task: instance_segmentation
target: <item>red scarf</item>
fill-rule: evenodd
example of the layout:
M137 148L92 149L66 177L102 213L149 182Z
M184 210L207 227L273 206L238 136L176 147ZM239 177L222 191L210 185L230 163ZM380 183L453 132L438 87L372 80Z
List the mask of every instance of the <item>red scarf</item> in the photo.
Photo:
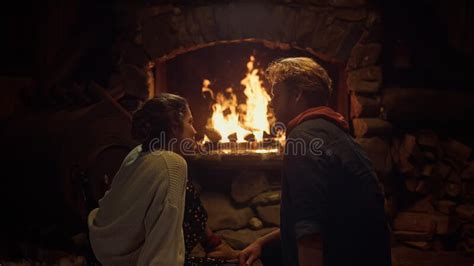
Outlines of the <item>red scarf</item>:
M318 118L322 118L337 125L346 132L349 132L349 126L347 122L341 114L326 106L319 106L321 107L316 107L308 109L301 113L291 120L288 124L287 131L286 135L288 136L290 131L295 127L303 122L307 120Z

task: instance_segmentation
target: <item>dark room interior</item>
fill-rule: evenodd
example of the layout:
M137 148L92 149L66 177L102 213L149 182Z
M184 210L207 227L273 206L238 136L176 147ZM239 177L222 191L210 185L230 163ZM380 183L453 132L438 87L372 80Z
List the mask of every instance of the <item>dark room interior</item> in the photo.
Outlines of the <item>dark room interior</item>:
M279 229L284 233L284 208L286 180L282 178L290 161L286 155L291 123L281 122L273 101L275 84L270 81L267 67L282 58L307 58L326 71L333 86L326 106L348 123L347 133L368 157L383 193L383 206L389 232L390 261L393 266L474 265L474 126L474 2L470 0L400 0L396 1L370 0L153 0L131 1L53 0L28 3L17 1L1 9L2 33L0 71L0 120L3 170L1 187L0 265L120 265L104 259L91 239L91 215L96 210L102 211L103 198L119 181L113 181L122 173L129 157L141 142L132 133L138 114L147 103L164 95L175 94L185 98L194 122L192 152L178 154L187 166L184 215L184 239L172 238L186 247L184 265L238 265L247 247ZM199 222L198 216L187 217L188 205L204 209L207 244L187 239L186 221ZM285 245L268 246L252 265L298 265L298 261L285 262ZM344 199L345 184L339 184L328 196L343 207L329 213L344 213ZM145 263L139 259L126 265L170 265L159 258ZM372 240L362 232L349 242L355 246ZM207 246L210 241L218 241L224 257ZM298 254L300 265L338 265L330 262L305 264L304 255ZM354 229L358 222L346 220L340 226ZM323 253L330 249L337 254L338 244L333 242ZM333 152L322 145L325 155ZM172 232L168 224L162 230ZM373 265L355 262L351 265ZM197 198L191 202L190 193Z

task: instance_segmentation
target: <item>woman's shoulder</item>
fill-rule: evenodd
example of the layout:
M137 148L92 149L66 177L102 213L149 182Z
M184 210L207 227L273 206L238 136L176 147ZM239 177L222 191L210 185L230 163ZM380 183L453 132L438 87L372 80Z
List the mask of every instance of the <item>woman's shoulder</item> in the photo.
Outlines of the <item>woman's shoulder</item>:
M185 159L180 155L174 152L170 151L155 151L151 153L150 153L149 157L159 158L160 160L164 160L165 163L169 166L174 166L187 167L187 164Z
M152 165L161 170L165 170L171 174L176 173L183 173L181 172L187 173L187 164L185 159L180 155L176 153L171 151L167 151L163 150L164 151L156 151L150 152L143 156L144 162L145 164Z

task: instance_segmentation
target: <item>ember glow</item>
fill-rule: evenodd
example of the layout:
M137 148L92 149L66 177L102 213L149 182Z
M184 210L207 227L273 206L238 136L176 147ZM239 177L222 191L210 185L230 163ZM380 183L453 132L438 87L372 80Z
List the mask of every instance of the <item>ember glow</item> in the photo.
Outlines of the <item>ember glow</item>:
M245 103L238 103L237 97L232 88L228 88L223 92L214 93L211 88L211 84L209 80L203 80L202 93L208 92L214 100L212 107L213 112L208 122L206 127L208 131L217 132L220 136L219 142L231 142L230 135L235 136L237 142L246 142L245 137L252 134L255 141L263 141L264 132L270 134L270 127L268 105L270 97L263 86L258 74L259 70L254 68L255 59L252 55L247 65L247 72L245 77L241 80L241 84L245 87L244 92L246 99ZM214 140L216 137L205 136L205 140Z

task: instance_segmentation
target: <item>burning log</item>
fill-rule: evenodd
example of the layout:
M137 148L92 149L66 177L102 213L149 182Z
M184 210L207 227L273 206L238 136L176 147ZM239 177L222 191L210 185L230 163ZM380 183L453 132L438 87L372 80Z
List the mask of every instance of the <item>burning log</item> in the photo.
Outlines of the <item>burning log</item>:
M209 139L211 142L215 143L219 142L222 138L222 137L218 131L213 128L207 127L205 129L205 134Z
M262 141L265 132L270 132L270 124L268 118L271 113L267 108L270 97L263 86L258 75L258 69L254 69L255 58L251 55L250 60L247 64L247 73L245 78L241 80L241 85L245 86L244 93L246 97L246 103L239 103L238 98L231 87L227 88L224 92L217 92L215 95L210 86L211 84L209 80L204 80L202 90L203 96L214 101L212 105L213 112L208 122L206 127L214 130L220 134L220 139L215 132L209 132L214 136L207 136L212 142L223 141L233 141L242 142L251 140Z
M279 153L281 149L281 143L276 139L265 139L259 142L255 141L237 142L233 140L229 142L206 142L202 144L202 148L206 151L212 153L234 153L238 154L263 153Z

